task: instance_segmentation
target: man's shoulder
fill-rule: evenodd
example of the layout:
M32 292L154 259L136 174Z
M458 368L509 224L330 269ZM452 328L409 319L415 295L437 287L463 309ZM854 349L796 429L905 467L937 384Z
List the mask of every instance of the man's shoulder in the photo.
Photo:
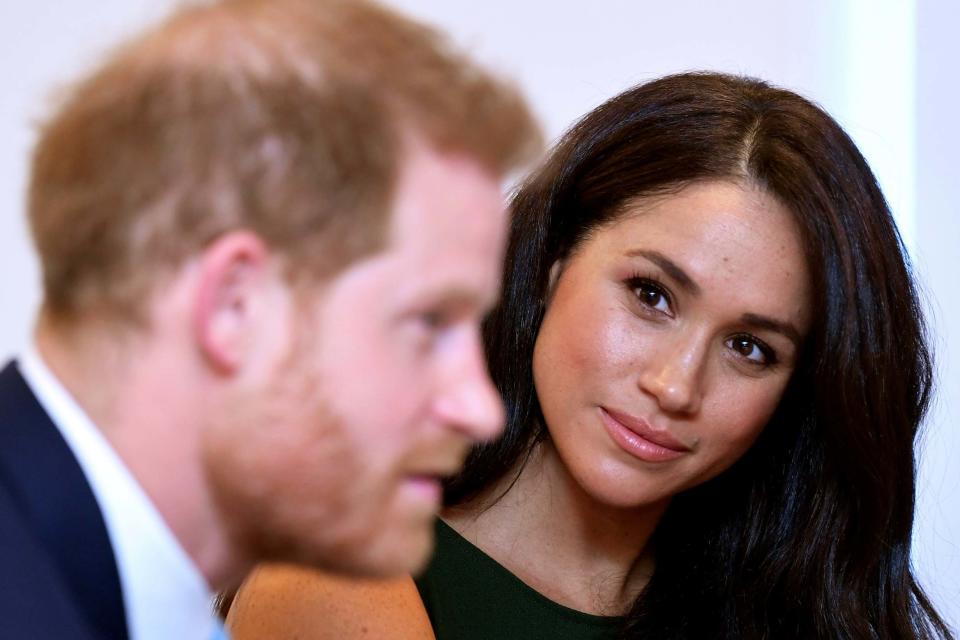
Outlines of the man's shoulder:
M14 362L0 370L0 569L0 634L4 638L65 638L126 637L126 625L119 579L112 547L99 507L84 473L56 425L47 414ZM98 628L96 634L85 625Z
M24 411L31 411L36 400L19 370L16 360L9 360L0 370L0 423L4 423L19 416Z
M31 531L20 510L11 499L4 486L0 485L0 565L3 569L0 573L0 626L3 630L3 637L47 639L64 638L91 640L97 637L87 627L65 583L48 555Z

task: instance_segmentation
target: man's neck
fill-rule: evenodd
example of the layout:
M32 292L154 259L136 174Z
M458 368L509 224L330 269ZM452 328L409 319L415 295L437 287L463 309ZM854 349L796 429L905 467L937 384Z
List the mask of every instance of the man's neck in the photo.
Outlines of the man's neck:
M243 569L237 567L222 523L212 501L205 476L200 444L200 428L204 414L202 381L195 378L175 350L129 331L65 327L41 318L35 332L36 349L42 361L100 431L149 498L191 559L214 590L232 584Z

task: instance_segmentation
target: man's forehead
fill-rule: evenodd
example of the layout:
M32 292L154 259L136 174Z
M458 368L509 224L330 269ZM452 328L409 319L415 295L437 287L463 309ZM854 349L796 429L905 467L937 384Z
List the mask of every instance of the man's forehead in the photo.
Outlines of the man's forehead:
M438 151L422 143L408 142L404 153L392 203L391 219L392 235L399 239L415 234L435 235L435 241L455 241L470 233L501 224L505 202L501 189L499 177L490 173L478 160L462 154Z

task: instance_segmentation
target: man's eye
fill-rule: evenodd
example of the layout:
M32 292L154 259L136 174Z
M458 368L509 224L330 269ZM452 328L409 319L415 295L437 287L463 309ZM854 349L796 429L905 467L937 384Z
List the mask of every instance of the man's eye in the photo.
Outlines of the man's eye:
M432 331L438 330L444 326L446 322L443 312L431 310L432 311L426 311L420 314L419 319L422 325L426 328Z
M741 357L753 363L764 365L775 363L775 358L771 349L766 345L753 337L741 335L728 338L726 345Z

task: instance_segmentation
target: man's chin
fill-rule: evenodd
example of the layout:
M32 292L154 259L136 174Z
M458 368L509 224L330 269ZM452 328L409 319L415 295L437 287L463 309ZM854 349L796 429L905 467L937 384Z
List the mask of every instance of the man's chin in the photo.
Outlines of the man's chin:
M308 518L304 513L284 521L274 515L262 513L252 521L249 517L237 524L239 548L243 548L249 556L259 560L299 565L348 576L369 577L393 577L420 572L433 554L436 507L432 500L412 499L402 496L391 501L368 501L368 508L351 512L345 509ZM373 504L384 505L377 509L372 508ZM357 498L353 504L363 503Z
M432 521L428 525L402 533L395 531L389 532L384 540L360 550L352 558L344 556L337 560L333 570L339 573L372 578L387 578L420 573L426 566L435 548Z

